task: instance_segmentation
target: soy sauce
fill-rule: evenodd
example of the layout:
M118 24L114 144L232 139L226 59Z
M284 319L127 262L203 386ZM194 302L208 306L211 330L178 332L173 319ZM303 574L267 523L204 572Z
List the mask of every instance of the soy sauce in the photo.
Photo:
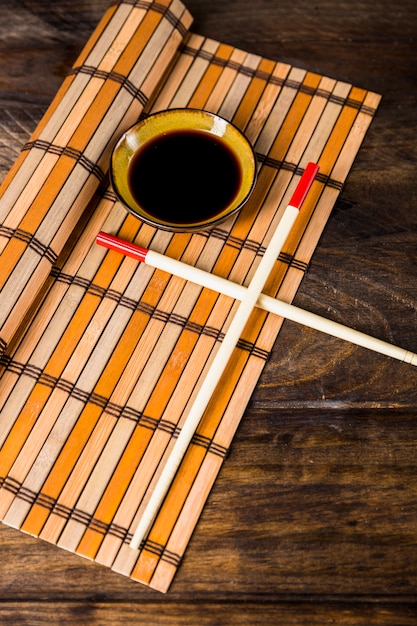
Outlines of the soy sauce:
M181 130L168 132L148 142L133 156L129 165L128 182L131 193L135 200L150 216L169 223L186 224L208 220L215 217L228 207L238 193L242 178L241 168L236 157L222 139L207 132L191 130Z

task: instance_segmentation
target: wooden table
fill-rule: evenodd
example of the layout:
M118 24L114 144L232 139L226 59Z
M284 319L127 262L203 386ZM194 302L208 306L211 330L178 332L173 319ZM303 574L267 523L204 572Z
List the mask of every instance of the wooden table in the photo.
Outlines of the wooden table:
M2 525L0 529L0 624L146 624L159 625L286 624L365 624L408 625L417 624L417 486L415 481L417 434L417 376L414 368L287 321L252 399L169 594L162 595L96 565ZM195 18L193 30L256 53L364 87L383 95L382 102L296 297L296 304L417 352L417 206L416 177L417 155L417 6L414 1L334 2L328 0L284 2L234 0L187 0L187 6ZM109 0L4 0L0 5L0 179L6 173L107 6Z

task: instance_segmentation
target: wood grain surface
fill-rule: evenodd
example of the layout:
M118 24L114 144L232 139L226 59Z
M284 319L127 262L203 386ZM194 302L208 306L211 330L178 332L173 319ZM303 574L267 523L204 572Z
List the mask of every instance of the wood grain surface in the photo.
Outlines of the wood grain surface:
M417 491L416 478L417 416L417 374L416 369L286 321L180 567L169 593L163 596L108 570L2 525L0 529L0 624L148 624L152 625L303 624L411 625L417 623ZM417 7L413 0L396 3L387 0L338 2L296 0L292 3L209 0L188 0L186 4L194 18L193 31L244 49L380 93L384 98L300 287L295 304L416 352L417 298L417 197L416 184L417 83L416 64ZM4 0L0 5L0 180L5 176L108 4L107 0Z

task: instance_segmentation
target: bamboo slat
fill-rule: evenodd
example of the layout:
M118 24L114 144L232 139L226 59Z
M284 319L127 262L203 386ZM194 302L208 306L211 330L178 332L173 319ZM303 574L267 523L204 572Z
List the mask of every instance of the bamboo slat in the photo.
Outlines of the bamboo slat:
M235 300L97 246L94 238L101 229L247 286L308 160L320 163L320 171L297 222L267 282L265 293L292 301L378 105L379 95L320 75L254 55L187 31L192 18L177 0L161 2L120 2L110 7L3 186L0 206L2 262L0 411L0 515L2 522L91 559L164 593L169 588L265 362L277 338L283 320L260 309L254 310L228 365L224 383L216 389L174 481L141 550L133 550L129 544L148 499L237 306ZM256 190L240 214L212 230L193 234L158 231L128 215L106 183L108 155L115 138L140 115L171 107L202 107L229 118L246 133L256 149L259 167Z
M137 119L171 61L190 23L190 16L179 0L161 0L157 2L119 3L116 9L109 9L111 15L92 37L94 44L82 65L75 66L58 104L54 102L40 131L36 131L26 147L29 153L3 187L0 210L1 228L0 233L1 267L0 345L4 349L16 331L33 300L33 295L43 283L91 197L104 177L111 148L118 136Z

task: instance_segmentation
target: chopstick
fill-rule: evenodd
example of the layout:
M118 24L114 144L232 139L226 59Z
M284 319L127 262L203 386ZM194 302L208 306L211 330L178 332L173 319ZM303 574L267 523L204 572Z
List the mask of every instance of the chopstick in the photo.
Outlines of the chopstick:
M365 334L261 293L266 280L293 225L303 201L313 181L318 168L315 164L309 164L288 206L248 288L163 255L102 232L97 235L96 243L154 267L240 300L240 305L191 408L184 425L147 505L129 546L137 550L145 538L156 516L195 431L214 391L219 382L233 350L254 307L257 306L265 310L309 327L410 364L417 365L417 354Z
M275 298L261 293L255 305L264 310L305 326L370 350L412 365L417 366L417 354L344 325ZM110 234L100 231L95 241L100 245L123 254L157 269L165 271L173 275L239 300L244 299L247 288L231 281L146 248L141 247Z
M146 506L137 528L130 543L131 548L138 549L146 537L167 493L208 404L220 380L243 330L255 306L257 301L299 213L300 208L313 182L318 169L317 165L309 162L284 212L248 287L246 290L221 344L197 393L183 426Z

